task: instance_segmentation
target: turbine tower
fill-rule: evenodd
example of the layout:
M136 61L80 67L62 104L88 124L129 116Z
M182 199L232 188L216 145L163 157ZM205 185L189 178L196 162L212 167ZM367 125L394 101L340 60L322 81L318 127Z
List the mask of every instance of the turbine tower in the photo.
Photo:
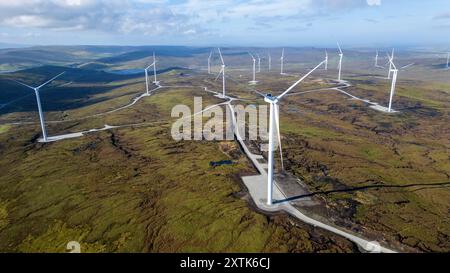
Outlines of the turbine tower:
M378 58L379 54L377 49L376 52L375 59L375 63L374 66L377 67L378 67Z
M258 73L262 72L261 71L261 59L258 53L256 53L258 60Z
M391 87L389 103L388 110L389 114L392 110L392 104L393 98L395 91L397 76L398 70L393 62L393 54L392 57L389 57L389 61L392 68L390 69L390 73L392 72L393 74Z
M318 65L301 78L291 86L287 89L279 96L273 96L270 94L265 95L264 98L265 102L269 103L270 107L269 126L269 137L268 160L268 169L267 192L267 205L271 206L273 204L272 200L273 188L274 160L274 130L277 130L278 137L278 141L280 145L280 156L282 161L282 154L280 134L279 127L279 113L278 102L289 92L313 72L318 68L325 63L325 60Z
M280 72L281 70L280 74L283 75L284 73L283 68L284 70L284 47L282 50L282 54L280 60L281 67Z
M43 87L51 82L66 72L61 73L42 84L36 87L33 87L18 81L14 80L16 82L22 85L31 89L35 92L38 109L40 119L40 123L44 142L47 142L47 132L45 126L45 121L40 99L39 90Z
M225 75L225 66L226 68L224 61L220 48L218 48L218 50L222 64L221 69L216 78L216 81L220 75L221 74L222 74L223 90L222 98L223 97L224 99L226 95Z
M212 51L211 51L209 56L208 59L208 74L211 74L211 63Z
M447 52L447 57L446 68L449 69L450 56L450 52Z
M153 65L154 75L154 79L153 83L156 84L160 83L159 82L158 80L157 82L156 69L156 63L155 52L153 52Z
M337 44L339 51L339 56L340 60L339 58L338 71L339 69L338 76L338 81L341 81L341 71L342 67L343 53L339 44L338 42Z
M325 52L325 65L324 70L327 70L328 68L328 53L326 49Z
M271 71L271 61L272 63L270 52L268 52L268 70Z
M256 78L256 60L253 55L249 52L248 54L250 55L253 61L253 77L252 81L249 81L250 86L251 85L255 85L257 83Z
M146 86L146 92L148 96L149 94L149 84L148 73L148 69L151 69L149 68L155 65L155 62L153 62L153 63L144 69L145 74Z

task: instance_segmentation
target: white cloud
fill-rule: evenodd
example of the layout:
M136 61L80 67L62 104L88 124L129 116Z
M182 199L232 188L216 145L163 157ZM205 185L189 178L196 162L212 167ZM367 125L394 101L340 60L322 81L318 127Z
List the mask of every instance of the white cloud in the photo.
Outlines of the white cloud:
M316 16L330 16L349 9L368 7L367 5L380 5L382 0L250 0L246 1L238 0L189 0L172 2L168 0L13 0L0 0L0 27L27 28L43 28L60 31L100 30L109 33L133 33L150 35L167 34L195 35L207 33L215 27L212 23L216 23L245 19L258 24L290 19L303 20Z
M195 28L197 33L202 30L189 22L189 18L181 14L176 16L167 6L165 0L49 0L17 0L13 1L7 0L0 0L0 26L20 28L45 28L55 30L88 30L93 29L107 32L136 33L143 34L182 33Z
M381 0L367 0L367 4L370 6L380 6L381 4Z

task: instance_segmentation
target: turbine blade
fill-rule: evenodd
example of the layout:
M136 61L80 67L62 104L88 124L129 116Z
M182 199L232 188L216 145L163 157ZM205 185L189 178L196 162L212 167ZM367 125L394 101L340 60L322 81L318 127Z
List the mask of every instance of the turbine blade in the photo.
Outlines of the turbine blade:
M19 84L34 90L34 87L32 87L26 84L16 80L14 80L10 79L13 81Z
M399 69L405 69L410 67L414 65L416 63L411 63L409 64L404 66Z
M279 100L290 91L297 85L301 82L313 72L318 68L324 64L325 62L325 60L323 61L311 70L296 82L286 90L280 95L276 98Z
M254 61L255 60L254 56L249 52L248 53L251 57Z
M145 70L147 70L154 65L155 65L156 62L153 62L152 64L145 68Z
M337 42L337 44L340 54L344 54L343 53L340 46L339 42Z
M389 59L390 64L392 65L394 69L397 69L394 63L393 62L393 58L390 57L388 53L387 55Z
M224 61L220 48L218 48L219 53L222 64L223 65L225 65Z
M223 72L223 68L222 68L215 79L216 82L220 76Z
M56 76L52 78L46 82L37 87L36 89L39 89L46 85L60 76L66 72L63 72L61 73Z
M253 91L259 95L265 98L267 96L265 95L261 92L257 90L251 90Z
M280 154L281 165L283 172L284 170L283 155L282 150L281 139L279 123L279 105L277 104L276 103L274 109L275 119L276 127L278 139L279 150Z

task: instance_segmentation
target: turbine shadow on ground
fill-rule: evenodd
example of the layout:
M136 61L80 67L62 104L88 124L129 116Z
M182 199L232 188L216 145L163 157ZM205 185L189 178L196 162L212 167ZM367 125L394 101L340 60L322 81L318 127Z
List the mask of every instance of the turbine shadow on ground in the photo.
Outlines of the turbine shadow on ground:
M283 200L277 200L273 203L280 203L298 200L304 198L312 197L318 195L327 195L337 193L341 193L363 191L371 189L394 188L401 188L424 187L420 189L441 187L445 187L450 186L450 181L446 182L428 183L417 183L402 185L370 185L358 187L355 187L340 189L325 191L321 191L313 192L308 194L300 195L289 197Z

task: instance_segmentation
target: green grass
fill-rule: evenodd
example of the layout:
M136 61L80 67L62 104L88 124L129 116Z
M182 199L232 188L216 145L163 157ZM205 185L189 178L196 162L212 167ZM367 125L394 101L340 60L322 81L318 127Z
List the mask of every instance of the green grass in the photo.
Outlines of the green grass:
M1 134L5 133L9 131L11 127L11 125L0 125L0 134Z
M50 135L102 127L106 123L114 125L148 121L146 126L125 128L91 134L84 137L42 145L30 141L39 131L38 123L31 126L12 126L0 135L0 152L5 155L0 158L0 250L6 252L65 252L68 241L80 241L82 252L269 252L306 251L343 252L354 251L353 246L343 239L305 226L292 225L286 216L266 217L249 208L248 202L237 196L242 190L239 183L241 175L254 174L254 170L234 142L183 141L177 143L170 137L171 122L170 111L175 104L193 105L193 95L203 96L203 106L214 104L220 101L195 88L189 89L168 89L144 99L131 108L110 115L59 124L48 124ZM70 111L70 116L81 116L127 103L133 95L141 92L140 82L101 95L108 101ZM213 168L208 163L231 158L235 164Z

